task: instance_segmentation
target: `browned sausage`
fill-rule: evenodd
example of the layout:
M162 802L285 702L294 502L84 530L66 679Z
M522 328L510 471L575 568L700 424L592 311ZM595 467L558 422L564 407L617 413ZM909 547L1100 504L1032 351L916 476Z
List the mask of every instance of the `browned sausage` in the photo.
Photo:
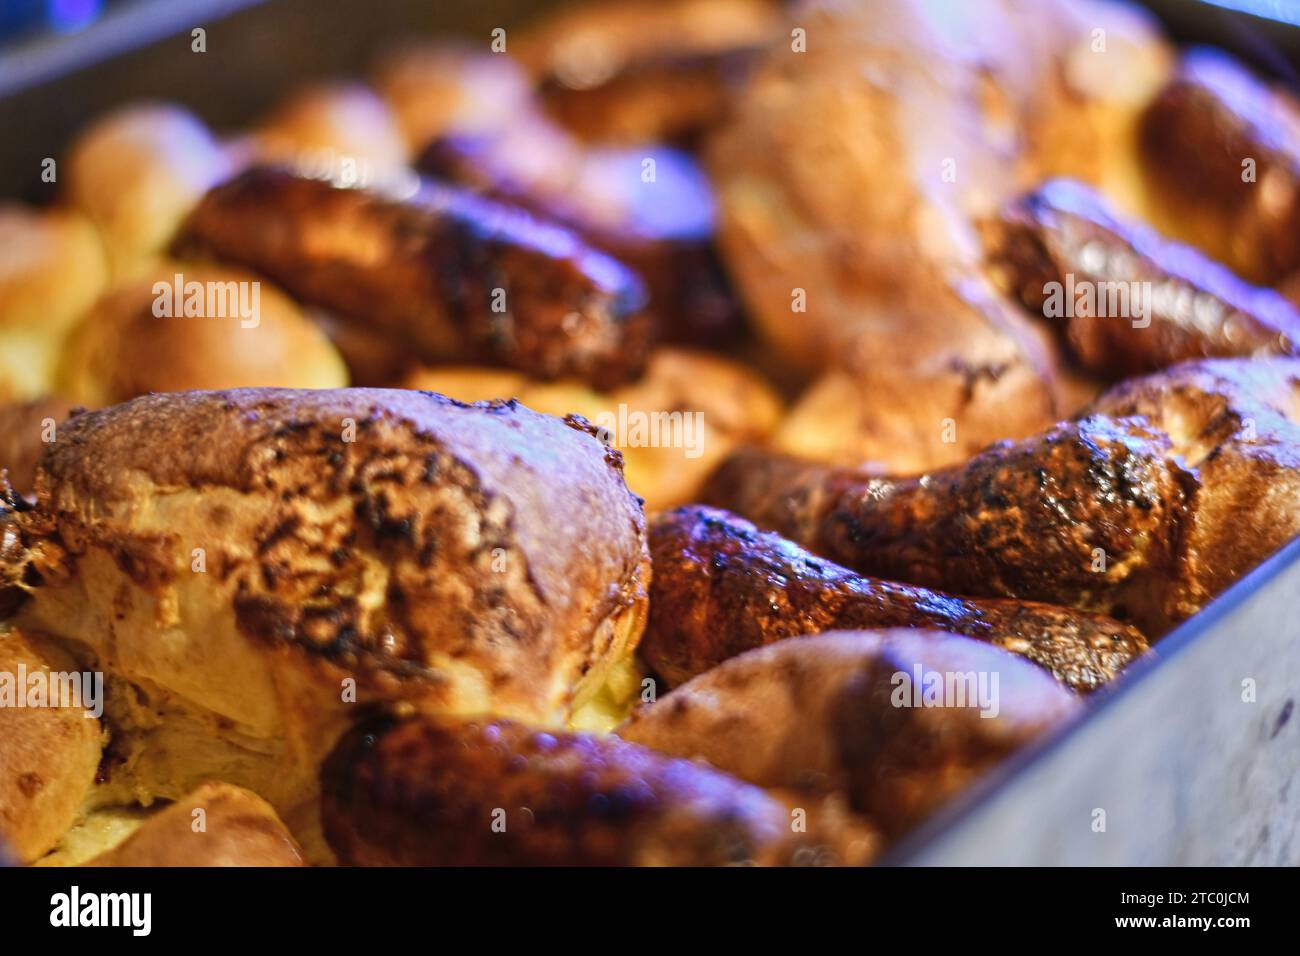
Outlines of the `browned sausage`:
M1300 359L1196 361L1119 385L1098 399L1087 416L1029 439L993 445L963 465L908 478L879 478L753 451L736 454L711 478L704 497L791 537L814 552L865 573L970 595L1038 600L1106 613L1156 636L1188 617L1300 531Z
M1300 104L1283 90L1271 88L1241 65L1217 50L1199 49L1186 53L1178 73L1146 109L1139 126L1139 148L1147 187L1154 201L1154 214L1167 220L1170 230L1205 249L1253 281L1272 285L1300 268Z
M1251 285L1189 246L1166 240L1146 226L1115 217L1097 193L1074 181L1055 179L1010 205L999 217L981 225L989 262L996 278L1031 311L1056 323L1081 366L1106 380L1156 371L1186 359L1296 353L1300 339L1300 312L1276 291Z
M777 534L759 531L751 523L721 510L691 505L658 515L649 531L653 566L649 622L641 644L642 657L672 687L742 652L788 638L839 629L898 627L933 628L982 640L1024 656L1049 670L1065 685L1084 693L1100 687L1148 647L1140 633L1109 618L1039 603L990 599L971 599L866 577L812 555Z
M578 134L593 140L631 142L675 140L690 143L715 125L727 110L729 89L743 79L750 58L781 35L782 15L779 5L763 0L624 0L614 3L599 1L564 5L528 29L509 49L533 74L548 112Z
M343 863L357 865L710 865L786 862L792 849L791 812L761 789L696 763L667 757L615 737L534 729L504 720L419 717L402 721L384 719L357 728L342 739L322 768L323 820L327 838Z
M456 183L562 223L578 232L585 240L635 269L647 282L650 308L666 339L697 344L721 344L736 338L744 328L743 310L728 281L714 242L714 198L707 178L694 159L678 150L657 146L595 149L578 143L540 117L527 117L505 128L447 135L427 145L416 165L424 173ZM642 180L646 162L654 163L654 181Z
M397 355L409 361L468 361L512 367L539 378L578 377L606 389L638 375L645 357L647 328L638 313L646 299L641 280L617 261L588 247L570 230L544 223L522 211L449 187L425 182L411 198L395 199L367 189L345 188L273 167L254 167L208 193L184 224L175 245L179 252L205 254L264 273L304 302L323 307L387 335Z

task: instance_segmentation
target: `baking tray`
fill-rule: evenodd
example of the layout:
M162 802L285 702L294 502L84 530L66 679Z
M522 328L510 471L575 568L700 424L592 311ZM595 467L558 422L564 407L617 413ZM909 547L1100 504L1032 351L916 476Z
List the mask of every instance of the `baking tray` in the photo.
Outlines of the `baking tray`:
M1082 720L1020 754L970 789L889 854L886 862L925 865L1300 865L1300 616L1300 540L1284 549L1165 639L1116 686L1094 696ZM0 194L40 201L54 188L39 181L42 158L59 155L83 124L119 103L139 98L176 100L194 110L217 130L251 122L297 83L328 76L362 75L380 49L406 36L437 33L483 42L494 27L519 27L548 0L370 0L354 3L307 0L132 0L80 34L0 50ZM1300 6L1271 0L1148 0L1176 40L1224 46L1258 69L1294 82L1300 73ZM205 28L208 53L190 51L190 30ZM1263 19L1231 7L1268 11L1292 23Z

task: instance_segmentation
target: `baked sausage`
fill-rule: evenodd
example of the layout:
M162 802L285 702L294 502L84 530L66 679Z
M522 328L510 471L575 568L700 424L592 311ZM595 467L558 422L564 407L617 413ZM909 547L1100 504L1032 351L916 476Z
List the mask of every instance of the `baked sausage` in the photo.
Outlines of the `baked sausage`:
M695 505L660 514L651 520L649 534L653 570L649 617L640 652L655 673L674 686L738 654L791 637L841 629L903 627L938 629L982 640L1021 655L1051 671L1066 687L1085 692L1097 689L1148 648L1145 638L1132 628L1104 617L1034 602L963 598L908 585L864 577L814 556L793 543L726 512Z
M791 814L781 803L758 788L689 761L671 759L615 737L538 730L500 719L453 720L418 717L359 725L340 742L322 768L323 819L327 838L343 863L357 865L715 865L783 862L792 850Z
M963 465L914 477L866 477L858 473L753 451L733 455L711 479L704 496L859 572L964 594L1037 600L1095 611L1133 623L1150 637L1163 635L1300 532L1300 359L1196 361L1120 384L1094 402L1087 415L1029 439L993 445Z
M983 235L990 268L1005 290L1018 298L1027 309L1052 321L1068 343L1071 354L1088 372L1107 380L1156 371L1187 359L1263 355L1294 355L1300 348L1300 312L1277 291L1253 286L1190 247L1164 239L1148 227L1116 217L1097 193L1075 180L1053 180L1009 205L997 218L983 222Z
M184 223L174 246L178 251L208 255L267 275L300 300L332 310L389 337L396 361L473 361L515 368L543 379L570 376L608 387L636 376L643 365L648 327L638 314L646 298L640 279L616 261L589 248L570 231L541 222L522 212L447 186L424 183L414 196L398 200L370 189L344 188L277 167L254 167L208 192Z
M625 142L678 140L689 143L724 115L730 86L742 77L749 57L780 37L782 21L780 7L769 0L624 0L616 4L592 2L569 5L539 21L511 42L510 52L530 69L548 111L576 133L592 140Z
M714 243L714 202L710 183L693 158L679 150L653 145L619 148L592 148L578 142L540 116L528 114L505 126L470 133L458 132L432 141L421 154L416 167L429 175L455 182L565 224L593 245L632 267L646 281L650 308L664 337L672 341L719 344L735 339L745 325L741 306L727 279Z
M1300 103L1283 89L1271 87L1223 52L1204 48L1186 52L1176 74L1143 111L1139 128L1139 150L1151 214L1161 228L1197 245L1253 281L1273 285L1300 268Z

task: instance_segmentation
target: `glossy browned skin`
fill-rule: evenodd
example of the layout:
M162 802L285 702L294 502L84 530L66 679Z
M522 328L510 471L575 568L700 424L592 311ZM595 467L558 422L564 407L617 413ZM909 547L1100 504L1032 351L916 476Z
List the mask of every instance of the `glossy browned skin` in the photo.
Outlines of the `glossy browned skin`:
M1084 693L1100 687L1148 647L1146 640L1135 630L1109 618L1034 602L963 598L914 586L860 576L844 567L816 557L790 541L719 509L691 505L658 515L650 525L653 570L650 618L641 646L643 659L672 687L744 651L793 637L841 629L896 627L932 628L982 640L1023 656L1048 669L1065 685Z
M514 128L507 137L495 131L448 135L429 144L415 163L419 170L559 222L577 231L587 242L632 267L646 282L651 310L661 337L669 341L715 345L734 340L744 328L743 309L729 282L713 240L713 216L699 207L711 207L712 196L694 191L697 172L694 161L679 151L643 146L605 153L620 157L619 168L636 169L645 157L682 170L680 175L665 175L655 183L653 212L647 217L644 203L622 198L616 204L624 214L612 217L608 197L613 188L622 194L641 185L640 177L595 178L581 168L582 146L566 150L544 136L535 137L525 147ZM533 183L524 182L515 171L520 163ZM591 198L575 200L574 190L591 192ZM548 172L538 180L538 167L544 165Z
M343 188L275 167L254 167L208 193L184 224L174 246L179 253L206 255L253 269L273 279L298 299L330 310L390 336L398 358L408 362L465 361L516 368L539 378L577 377L604 389L621 383L639 374L645 356L647 328L639 313L646 297L640 280L619 262L590 248L571 231L538 220L519 209L503 206L451 187L425 183L413 197L398 200L366 189Z
M1139 133L1139 146L1147 186L1162 216L1167 216L1175 230L1256 282L1272 284L1300 268L1300 103L1280 89L1271 88L1244 67L1216 50L1200 49L1186 54L1179 72L1143 113ZM1254 160L1254 180L1245 177L1244 161Z
M1106 613L1156 637L1193 613L1300 531L1300 360L1279 359L1197 361L1119 385L1101 397L1085 416L1027 440L995 444L961 466L907 478L878 478L753 451L734 455L712 478L705 497L792 538L816 553L866 573L964 594L1037 600Z
M1300 312L1275 290L1253 286L1189 246L1166 240L1144 225L1116 218L1096 192L1075 181L1053 180L1008 206L999 217L981 225L986 252L994 277L1028 309L1058 326L1076 360L1089 372L1109 380L1154 371L1195 358L1296 354L1300 335ZM1070 296L1072 290L1095 291L1095 302ZM1055 297L1047 292L1055 282Z
M669 758L612 736L542 731L507 721L418 717L401 721L385 719L359 727L342 739L322 768L323 820L327 838L344 865L721 865L745 862L774 863L785 860L791 835L789 810L761 789L690 761Z

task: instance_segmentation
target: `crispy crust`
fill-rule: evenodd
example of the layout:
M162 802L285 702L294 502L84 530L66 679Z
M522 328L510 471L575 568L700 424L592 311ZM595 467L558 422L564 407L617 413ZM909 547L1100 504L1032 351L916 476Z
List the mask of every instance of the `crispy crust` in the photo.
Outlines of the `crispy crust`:
M1073 357L1090 373L1107 380L1156 371L1184 360L1215 357L1293 355L1300 349L1300 314L1279 292L1252 286L1190 247L1164 239L1144 225L1116 217L1098 194L1077 182L1055 179L1016 201L982 226L987 257L1004 290L1017 297L1031 313L1050 319L1067 342ZM1060 289L1106 289L1108 283L1121 285L1125 298L1080 305L1072 299L1065 315L1052 316L1047 288L1053 282ZM1133 298L1133 287L1150 289L1148 302ZM1117 301L1121 314L1108 313Z
M357 708L339 693L346 677L356 680L355 701L408 700L435 710L502 713L554 724L599 686L607 667L631 652L640 634L649 567L640 502L625 488L619 454L601 445L585 422L540 416L509 401L466 405L430 393L355 389L312 391L250 389L156 395L71 419L39 466L36 507L16 517L26 549L24 579L31 595L18 614L57 636L80 641L114 676L171 694L246 736L287 741L306 772ZM95 623L86 633L74 633L73 621Z
M718 509L692 505L652 518L649 537L654 571L647 628L640 653L653 670L673 686L745 651L792 637L851 628L912 627L940 629L987 642L1023 656L1052 672L1063 684L1084 693L1100 687L1148 647L1138 631L1105 617L1033 602L965 598L857 575L845 568L817 558L776 534L760 532L750 523Z
M397 361L475 361L516 368L542 378L572 376L609 386L636 376L641 371L648 328L639 313L646 295L638 278L618 262L588 247L569 230L543 223L517 209L481 199L453 187L424 184L415 196L398 200L367 189L341 187L279 168L258 166L209 191L184 224L175 246L179 254L208 255L268 275L301 301L320 306L388 335Z
M327 837L343 863L358 865L714 865L780 862L788 852L791 832L787 808L759 789L684 760L673 760L610 736L543 732L504 720L419 719L359 726L340 743L322 769L323 815Z
M1200 609L1222 590L1300 532L1300 360L1278 359L1197 361L1121 384L1096 401L1086 416L1033 438L993 445L964 465L910 478L868 478L853 472L752 452L735 455L713 477L705 496L860 572L965 594L1038 600L1093 610L1133 623L1153 638Z
M851 805L889 836L898 836L1013 751L1081 711L1077 698L1030 663L989 645L938 632L900 630L837 632L780 642L731 659L634 712L617 734L667 754L698 759L761 786L787 788L810 796L845 791ZM946 698L942 707L899 704L900 673L914 680L917 667L925 674L982 676L996 715L969 696L963 705Z

